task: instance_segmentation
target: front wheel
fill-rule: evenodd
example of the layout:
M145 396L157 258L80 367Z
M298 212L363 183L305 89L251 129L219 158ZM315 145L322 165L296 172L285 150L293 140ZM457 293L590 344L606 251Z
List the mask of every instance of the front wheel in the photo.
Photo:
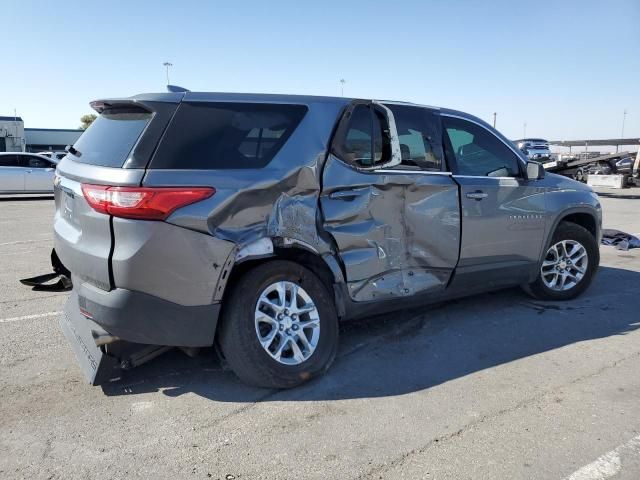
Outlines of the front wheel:
M294 262L278 260L259 265L241 277L223 306L222 322L218 340L221 351L232 370L245 383L259 387L274 388L288 388L296 386L326 371L335 358L338 342L338 321L333 299L323 284L313 272Z
M523 287L526 293L535 298L542 300L566 300L574 298L582 293L590 284L599 262L599 252L597 243L593 235L587 230L581 226L570 222L563 222L558 225L539 269L538 276L534 282Z

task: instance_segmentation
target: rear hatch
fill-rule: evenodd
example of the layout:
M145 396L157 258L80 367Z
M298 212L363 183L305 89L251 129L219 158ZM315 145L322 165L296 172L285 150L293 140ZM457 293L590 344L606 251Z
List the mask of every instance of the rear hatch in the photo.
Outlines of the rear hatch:
M103 290L113 289L113 280L109 261L113 250L112 216L97 211L89 205L83 192L83 185L140 186L147 165L163 132L176 109L183 94L162 94L153 99L134 97L130 99L92 102L92 106L100 115L73 146L66 157L58 165L54 188L56 210L54 220L55 248L61 261L72 273L75 281L87 282Z

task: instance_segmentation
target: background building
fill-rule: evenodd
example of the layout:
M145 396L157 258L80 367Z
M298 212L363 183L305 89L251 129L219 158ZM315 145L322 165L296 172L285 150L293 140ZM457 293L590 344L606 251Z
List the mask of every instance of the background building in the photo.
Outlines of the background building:
M11 151L9 152L17 151L19 152L24 150L25 143L24 132L24 124L21 117L13 116L0 116L0 152Z
M55 129L33 128L24 128L24 123L22 117L12 116L0 116L0 152L19 152L26 151L30 152L49 151L63 151L67 145L71 145L75 143L83 132L83 130L77 129Z
M32 152L47 151L63 151L67 145L71 145L75 143L83 132L83 130L77 129L53 129L31 128L24 129L26 140L26 151Z

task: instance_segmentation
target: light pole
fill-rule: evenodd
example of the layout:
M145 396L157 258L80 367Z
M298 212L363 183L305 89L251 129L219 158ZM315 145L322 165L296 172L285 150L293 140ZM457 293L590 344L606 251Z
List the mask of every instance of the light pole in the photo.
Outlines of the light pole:
M341 85L341 96L344 96L344 86L346 82L347 81L343 78L342 77L339 81Z
M173 66L173 64L169 62L164 62L163 65L164 66L166 67L166 73L167 85L171 84L170 83L169 74L169 68Z
M624 133L625 123L626 117L628 113L626 109L623 112L623 118L621 134L621 138L624 138Z
M18 128L17 113L17 109L14 108L14 125L15 133L13 141L13 145L15 146L15 144L19 137L18 134ZM24 149L21 150L24 151Z
M495 129L496 125L496 120L497 114L495 111L493 114L493 126Z
M526 131L527 125L526 121L523 125L523 139L526 138Z

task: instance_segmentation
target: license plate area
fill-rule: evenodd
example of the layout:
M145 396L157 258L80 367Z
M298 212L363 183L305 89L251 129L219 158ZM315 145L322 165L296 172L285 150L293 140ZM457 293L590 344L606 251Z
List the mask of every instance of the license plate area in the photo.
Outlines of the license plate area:
M74 223L75 197L74 193L69 190L65 189L62 191L61 202L61 210L62 216L66 219L71 223Z

